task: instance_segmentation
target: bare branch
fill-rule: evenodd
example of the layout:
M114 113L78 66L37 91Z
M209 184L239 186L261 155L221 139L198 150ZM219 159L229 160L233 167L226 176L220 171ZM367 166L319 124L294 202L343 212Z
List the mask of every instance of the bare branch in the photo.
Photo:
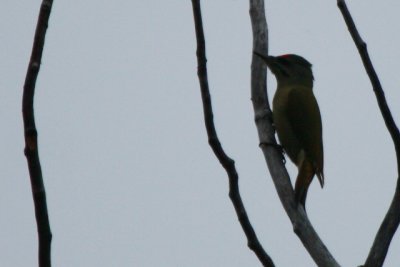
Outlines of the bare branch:
M339 265L330 253L311 225L306 214L301 206L296 204L294 200L294 193L289 176L284 166L282 155L277 148L274 134L275 131L272 125L271 111L269 106L266 88L266 67L259 57L253 55L251 70L251 92L256 124L260 141L260 146L262 150L280 199L292 223L294 230L313 259L318 266L329 267L338 267ZM253 51L262 51L266 53L268 50L268 33L263 0L250 0L250 11L253 33Z
M209 91L206 63L205 41L201 13L200 0L192 0L197 42L198 75L200 84L203 106L205 122L209 143L215 155L228 174L230 190L229 194L242 228L246 235L248 243L248 247L255 253L262 264L267 267L273 267L275 266L272 260L264 250L259 241L248 217L240 195L238 181L239 178L233 160L226 155L219 141L213 121L213 115L210 92Z
M40 267L51 267L51 243L52 235L50 227L47 208L46 197L41 168L38 151L37 132L35 124L33 103L34 99L35 86L40 66L47 27L53 0L43 0L40 11L37 24L32 51L24 86L22 107L24 127L25 137L25 154L28 164L36 218L39 243L39 257L38 261Z
M366 44L362 39L357 29L350 13L344 0L338 0L337 4L342 14L351 35L360 55L365 69L371 82L380 110L387 128L393 140L396 152L398 176L396 190L392 201L388 211L378 231L367 259L364 265L366 267L382 266L386 257L391 241L400 223L400 133L393 118L390 110L386 101L385 95L378 77L373 66L368 53Z

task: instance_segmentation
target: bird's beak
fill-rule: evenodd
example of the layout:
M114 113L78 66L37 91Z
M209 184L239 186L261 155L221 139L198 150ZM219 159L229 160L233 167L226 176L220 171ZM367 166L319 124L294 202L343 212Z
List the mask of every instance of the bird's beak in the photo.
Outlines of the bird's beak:
M269 68L273 68L273 65L277 64L276 63L276 57L271 56L267 56L260 53L256 51L253 51L253 53L262 59L263 59L266 64Z

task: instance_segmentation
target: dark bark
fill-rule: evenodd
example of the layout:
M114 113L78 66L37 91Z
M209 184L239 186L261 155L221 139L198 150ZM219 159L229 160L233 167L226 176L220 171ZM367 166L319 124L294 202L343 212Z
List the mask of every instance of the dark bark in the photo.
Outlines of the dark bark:
M39 244L38 249L38 259L39 267L51 267L51 245L52 235L48 215L45 190L43 180L38 150L37 132L35 124L34 111L33 105L34 101L35 86L40 66L47 27L52 5L52 0L44 0L41 5L34 40L31 56L26 76L23 93L22 109L24 126L25 146L24 152L27 159L29 171L36 218Z
M200 4L200 0L192 0L194 18L197 42L198 77L199 79L202 99L204 116L208 139L209 144L217 158L228 174L230 191L229 195L238 217L240 223L247 238L249 248L255 253L262 264L267 267L274 267L272 260L264 250L261 245L251 224L240 195L238 181L239 178L233 160L227 156L222 147L217 135L213 120L213 114L211 100L208 83L206 61L205 41L203 27Z
M368 53L367 46L361 37L344 0L338 0L337 4L341 12L353 40L357 48L371 83L382 115L386 126L392 138L396 153L398 177L397 180L396 190L388 211L384 218L376 235L375 239L365 263L363 267L379 267L383 265L385 259L392 239L400 223L400 133L389 108L387 103L383 89L374 68Z

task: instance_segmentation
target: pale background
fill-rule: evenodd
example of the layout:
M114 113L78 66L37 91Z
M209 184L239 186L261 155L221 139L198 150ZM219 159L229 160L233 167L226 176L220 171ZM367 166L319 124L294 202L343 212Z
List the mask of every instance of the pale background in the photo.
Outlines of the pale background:
M261 266L256 257L247 247L245 237L228 196L227 176L208 146L196 73L195 40L191 1L155 1L55 0L48 30L42 65L37 84L35 103L41 160L53 235L52 257L53 265L62 267L151 266ZM322 191L317 183L312 184L308 197L308 214L318 232L339 263L345 266L358 266L364 262L377 230L393 196L396 179L396 166L393 146L378 109L370 84L335 1L281 1L266 1L271 54L298 53L313 63L316 95L322 112L324 129L326 186ZM235 159L240 178L240 188L245 205L260 240L277 266L316 266L293 232L292 227L279 201L258 144L250 97L250 68L252 44L248 1L240 0L202 1L207 50L209 79L218 134L227 153ZM39 0L3 0L0 9L0 163L0 266L37 266L37 234L26 161L23 154L23 137L21 107L22 90L40 4ZM400 123L399 26L400 1L355 0L348 4L378 72L395 119ZM385 266L398 267L400 263L400 236L396 233ZM269 95L272 96L276 80L269 74ZM286 163L292 176L297 172L291 163Z

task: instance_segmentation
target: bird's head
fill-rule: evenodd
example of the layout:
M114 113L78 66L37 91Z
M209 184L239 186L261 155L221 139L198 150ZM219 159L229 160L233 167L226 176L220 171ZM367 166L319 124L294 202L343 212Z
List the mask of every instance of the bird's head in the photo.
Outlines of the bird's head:
M262 58L268 67L271 71L276 77L278 84L290 84L294 83L296 84L300 83L306 85L312 84L314 80L311 67L313 66L307 60L300 56L293 54L289 54L273 57L275 56L266 56L257 52L253 53Z

